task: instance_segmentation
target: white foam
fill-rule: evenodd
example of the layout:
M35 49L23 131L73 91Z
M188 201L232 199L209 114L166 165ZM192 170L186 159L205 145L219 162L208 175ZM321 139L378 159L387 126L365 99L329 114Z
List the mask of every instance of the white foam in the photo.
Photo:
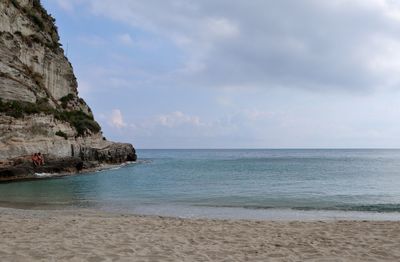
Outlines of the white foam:
M183 218L228 219L264 220L275 221L317 221L352 220L363 221L361 220L378 221L400 221L400 213L396 212L390 213L383 213L359 211L333 211L327 210L311 211L307 211L288 209L277 209L273 208L269 209L251 209L236 207L207 207L191 206L167 204L160 205L158 204L149 204L147 205L137 205L125 210L122 206L121 210L117 210L115 205L111 208L120 213L132 211L132 213L142 215L152 215Z
M96 171L95 172L95 173L102 172L110 171L115 170L121 169L123 167L130 165L137 164L137 162L133 161L127 161L127 162L117 165L114 166L114 165L110 167L105 167L104 169L100 169Z
M35 176L40 177L50 177L54 174L48 173L35 173Z

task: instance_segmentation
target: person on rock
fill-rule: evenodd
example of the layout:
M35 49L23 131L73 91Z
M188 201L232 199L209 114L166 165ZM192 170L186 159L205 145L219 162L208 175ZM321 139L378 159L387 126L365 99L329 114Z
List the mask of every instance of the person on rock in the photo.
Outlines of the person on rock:
M39 151L38 156L38 163L40 166L44 165L44 157Z
M38 157L37 153L34 153L31 158L32 160L32 162L35 168L36 167L39 165L38 159Z

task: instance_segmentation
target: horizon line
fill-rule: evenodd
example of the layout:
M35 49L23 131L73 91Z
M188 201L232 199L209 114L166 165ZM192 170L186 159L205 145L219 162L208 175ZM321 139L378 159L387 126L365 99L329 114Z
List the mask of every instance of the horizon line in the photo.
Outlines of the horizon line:
M284 147L280 148L247 148L137 148L135 147L136 150L400 150L400 148L396 147L375 147L377 148L369 147L347 147L349 148L341 147L331 147L333 148L325 147L296 147L288 148Z

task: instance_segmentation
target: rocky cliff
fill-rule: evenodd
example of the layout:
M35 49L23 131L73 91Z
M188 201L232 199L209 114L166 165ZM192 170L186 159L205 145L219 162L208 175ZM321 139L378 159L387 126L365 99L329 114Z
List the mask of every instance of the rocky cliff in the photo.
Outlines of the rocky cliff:
M22 158L27 157L36 152L40 152L50 159L57 159L70 157L96 163L120 163L126 161L136 161L135 151L132 145L109 142L102 135L100 126L94 119L90 109L83 99L79 98L77 82L71 65L66 57L60 43L55 21L42 6L39 0L0 0L0 7L0 165L14 165Z

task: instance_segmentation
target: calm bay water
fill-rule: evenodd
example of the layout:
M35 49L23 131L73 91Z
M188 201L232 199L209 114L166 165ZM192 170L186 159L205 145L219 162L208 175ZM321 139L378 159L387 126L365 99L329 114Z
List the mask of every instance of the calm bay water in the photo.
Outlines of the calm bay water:
M138 150L140 162L117 169L99 172L86 175L55 179L5 184L0 184L0 204L30 208L90 208L127 213L152 214L189 217L236 218L264 218L268 219L293 218L305 219L310 218L391 219L400 219L400 150L347 150Z

